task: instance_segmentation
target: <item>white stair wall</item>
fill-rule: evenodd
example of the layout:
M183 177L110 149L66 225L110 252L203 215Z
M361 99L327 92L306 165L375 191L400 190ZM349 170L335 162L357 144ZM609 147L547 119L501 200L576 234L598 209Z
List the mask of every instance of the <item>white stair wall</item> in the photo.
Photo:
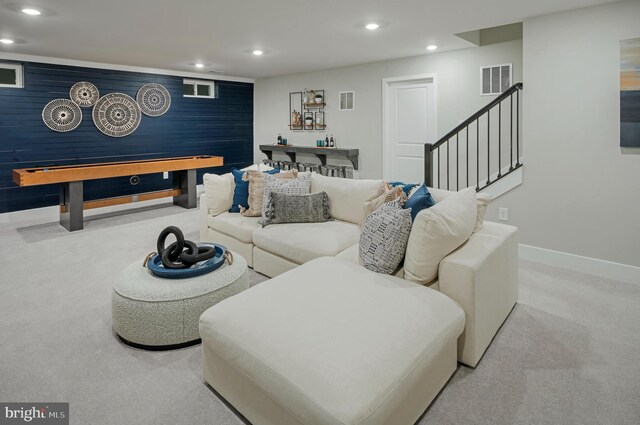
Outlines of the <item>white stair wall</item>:
M497 173L490 178L493 183L479 192L490 194L494 200L508 192L521 185L523 181L523 173L524 165L521 166L505 176L496 181ZM503 175L509 171L509 166L502 170ZM486 185L486 179L480 182L480 186Z

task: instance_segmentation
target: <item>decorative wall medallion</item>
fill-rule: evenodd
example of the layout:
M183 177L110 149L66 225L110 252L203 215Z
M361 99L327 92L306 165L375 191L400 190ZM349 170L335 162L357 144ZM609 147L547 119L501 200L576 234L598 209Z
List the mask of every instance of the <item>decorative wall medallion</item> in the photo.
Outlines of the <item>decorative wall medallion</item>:
M98 101L99 97L99 91L97 87L93 84L85 81L81 81L73 85L70 90L70 98L73 102L82 107L91 107Z
M155 117L160 116L167 112L171 104L171 96L167 89L162 85L155 83L149 83L141 87L137 93L136 99L143 113L148 116Z
M141 112L140 108L134 99L126 94L118 93L110 93L100 98L96 103L92 112L92 116L95 126L103 133L112 137L124 137L134 132L138 127L141 121Z
M44 108L42 112L42 118L45 124L52 130L59 132L66 132L71 131L78 127L82 120L82 112L79 106L70 100L66 99L55 99L48 103Z

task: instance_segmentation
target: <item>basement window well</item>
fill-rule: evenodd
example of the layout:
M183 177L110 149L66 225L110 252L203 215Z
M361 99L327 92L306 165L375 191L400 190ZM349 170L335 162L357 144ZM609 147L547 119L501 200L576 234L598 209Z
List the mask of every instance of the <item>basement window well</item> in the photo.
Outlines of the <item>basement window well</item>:
M189 80L185 79L183 82L183 97L206 98L216 98L215 91L215 81L199 80Z
M18 64L0 63L0 87L17 88L23 88L23 69L22 65Z

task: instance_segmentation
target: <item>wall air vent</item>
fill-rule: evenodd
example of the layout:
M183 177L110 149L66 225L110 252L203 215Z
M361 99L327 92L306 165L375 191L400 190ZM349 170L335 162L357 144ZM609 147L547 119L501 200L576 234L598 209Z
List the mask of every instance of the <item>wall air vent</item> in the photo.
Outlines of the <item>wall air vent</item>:
M512 64L503 64L501 65L493 65L480 68L480 73L481 95L498 95L507 89L512 85Z
M339 92L339 110L341 111L354 110L354 101L355 95L354 91L348 91L344 92Z

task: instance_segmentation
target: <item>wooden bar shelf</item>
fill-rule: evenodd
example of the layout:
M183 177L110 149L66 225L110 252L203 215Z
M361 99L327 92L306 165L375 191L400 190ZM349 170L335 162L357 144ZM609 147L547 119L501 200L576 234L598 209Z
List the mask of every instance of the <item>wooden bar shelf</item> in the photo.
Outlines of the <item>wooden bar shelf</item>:
M341 157L347 159L352 163L354 170L358 170L359 160L358 162L359 153L359 149L337 148L303 146L302 146L265 144L267 145L260 145L259 149L266 155L268 159L273 160L273 152L280 152L284 153L290 158L292 162L296 162L296 154L313 154L319 159L322 165L327 165L327 157Z

